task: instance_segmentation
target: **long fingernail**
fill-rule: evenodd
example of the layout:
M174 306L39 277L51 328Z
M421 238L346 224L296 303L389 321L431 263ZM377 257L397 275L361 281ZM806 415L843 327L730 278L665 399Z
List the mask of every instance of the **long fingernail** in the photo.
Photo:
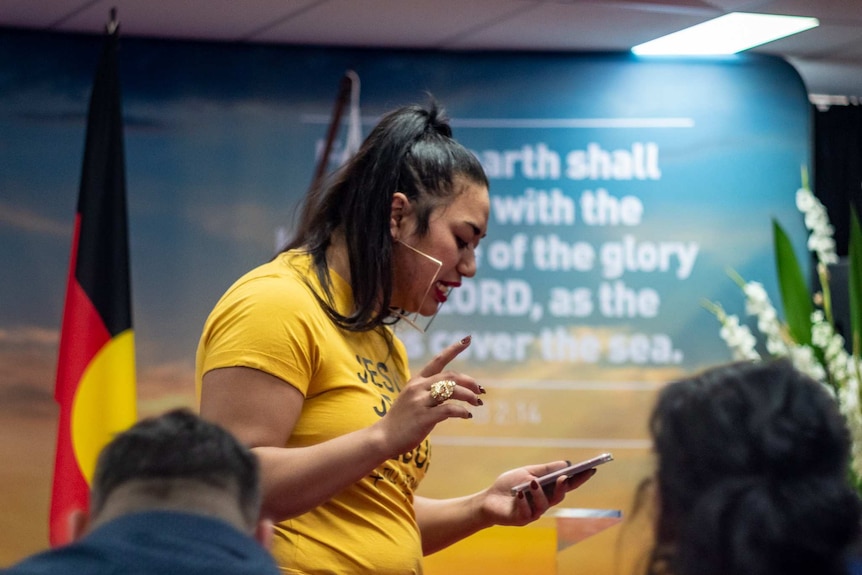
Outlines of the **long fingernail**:
M468 413L467 415L467 419L471 419L473 418L473 414L472 413Z
M471 335L467 335L467 336L460 340L460 344L464 345L465 346L470 344L472 336Z
M539 488L539 485L537 481L533 480L530 484L531 489L535 490Z
M484 394L487 393L485 389L482 385L478 385L478 389L480 394Z
M481 398L477 398L477 405L479 406L483 406L484 404Z

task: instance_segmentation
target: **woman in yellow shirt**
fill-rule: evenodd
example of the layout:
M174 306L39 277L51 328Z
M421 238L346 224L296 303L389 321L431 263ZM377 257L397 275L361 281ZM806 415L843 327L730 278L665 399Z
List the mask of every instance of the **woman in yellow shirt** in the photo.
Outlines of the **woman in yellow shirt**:
M533 521L592 475L591 471L559 480L545 493L536 482L526 495L512 496L509 488L565 466L564 460L504 472L488 489L456 499L435 500L413 495L430 464L429 432L443 419L472 417L467 404L481 410L483 387L467 375L448 370L446 365L470 344L469 337L453 344L413 376L409 373L406 351L389 326L413 313L432 317L450 292L476 273L475 251L487 228L490 205L487 177L476 157L454 139L442 113L433 102L429 109L410 105L386 114L355 155L327 184L309 192L295 237L280 255L239 279L218 302L205 324L195 361L203 416L228 427L261 458L265 513L277 523L273 552L283 572L298 574L325 573L421 574L421 556L441 549L481 529L494 525L523 525Z

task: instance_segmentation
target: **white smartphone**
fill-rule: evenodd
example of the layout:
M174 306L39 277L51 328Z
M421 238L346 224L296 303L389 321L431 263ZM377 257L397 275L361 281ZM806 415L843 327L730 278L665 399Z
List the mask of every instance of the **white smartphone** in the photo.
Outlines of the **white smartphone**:
M582 472L613 460L612 453L604 453L590 459L570 465L554 472L547 474L536 479L537 482L544 488L552 487L558 477L565 475L570 477ZM511 494L516 497L519 492L527 491L533 481L529 481L510 488Z

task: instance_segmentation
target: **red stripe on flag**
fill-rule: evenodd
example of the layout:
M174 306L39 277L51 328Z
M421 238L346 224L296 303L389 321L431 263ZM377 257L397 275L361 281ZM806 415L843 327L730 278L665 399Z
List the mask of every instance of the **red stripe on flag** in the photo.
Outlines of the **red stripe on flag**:
M95 355L107 342L111 336L102 318L86 293L76 280L74 272L76 265L80 224L80 213L76 217L75 231L73 237L72 252L59 348L56 384L55 389L55 399L63 406L70 405L79 380L87 366Z
M89 488L74 452L71 423L74 397L83 374L89 364L103 346L110 341L110 335L100 315L71 272L67 289L60 344L55 395L60 407L55 464L50 514L50 544L54 546L69 542L71 538L70 513L87 510L89 502ZM78 228L77 224L70 270L74 270Z

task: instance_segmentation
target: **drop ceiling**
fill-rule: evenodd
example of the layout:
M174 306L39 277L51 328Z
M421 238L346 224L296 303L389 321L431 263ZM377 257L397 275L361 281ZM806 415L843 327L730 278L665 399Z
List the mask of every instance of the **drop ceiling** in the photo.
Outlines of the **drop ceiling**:
M541 0L63 0L0 0L0 27L20 28L73 33L95 33L103 30L111 8L116 6L123 36L234 42L406 48L445 50L612 51L629 50L633 45L732 11L775 13L816 17L820 20L820 27L757 48L752 51L782 56L797 68L810 94L862 97L862 0L643 0L639 1Z

